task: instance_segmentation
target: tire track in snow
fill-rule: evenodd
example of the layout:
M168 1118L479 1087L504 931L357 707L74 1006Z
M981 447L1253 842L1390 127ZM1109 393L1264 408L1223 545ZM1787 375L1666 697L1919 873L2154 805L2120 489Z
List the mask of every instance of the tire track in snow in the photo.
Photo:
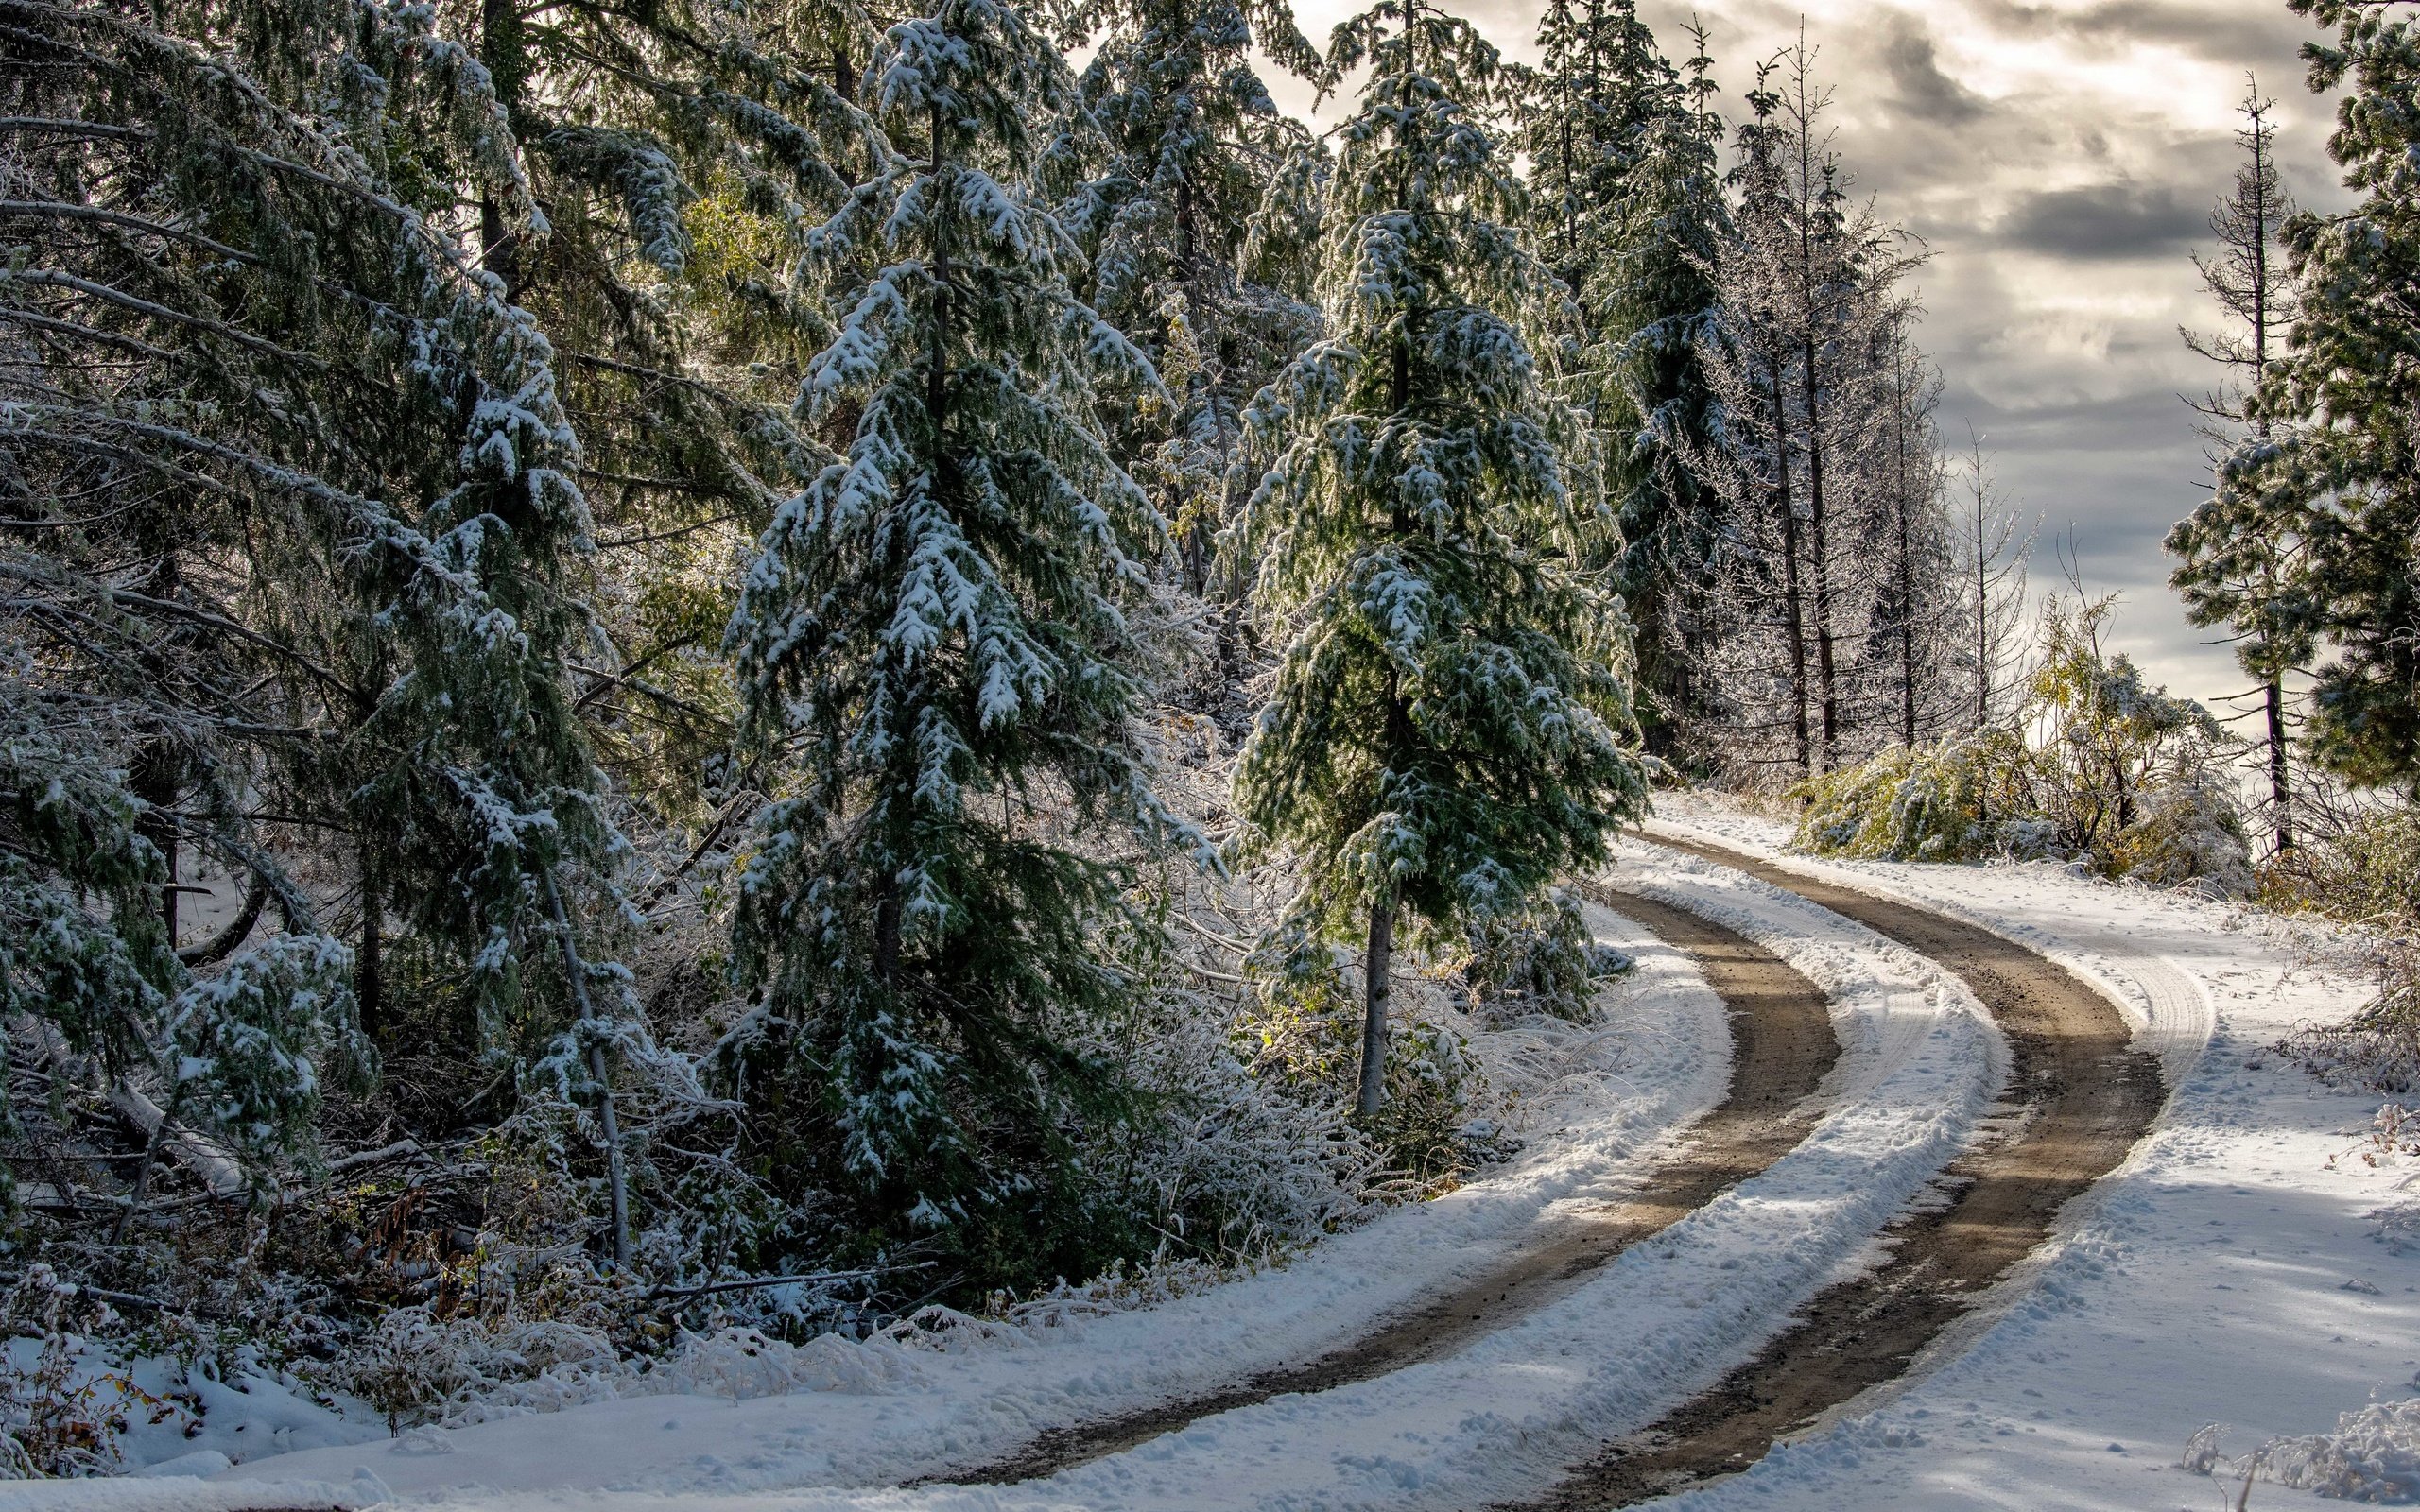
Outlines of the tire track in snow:
M1780 1437L1873 1388L1892 1382L2055 1230L2063 1208L2123 1160L2163 1108L2168 1093L2159 1056L2133 1046L2133 1032L2114 1003L2064 968L2002 936L1937 912L1805 875L1727 848L1659 833L1654 843L1717 862L1799 895L1934 959L1967 982L2001 1026L2016 1061L2000 1107L2002 1135L1969 1151L1948 1168L1949 1201L1916 1208L1885 1231L1890 1257L1872 1271L1824 1291L1752 1361L1646 1429L1610 1443L1542 1498L1504 1505L1527 1512L1567 1512L1631 1504L1750 1467Z
M1108 1418L1046 1432L1025 1449L979 1469L932 1476L928 1481L968 1485L1011 1485L1039 1478L1120 1452L1212 1416L1284 1395L1329 1390L1455 1352L1474 1339L1565 1296L1617 1255L1769 1167L1805 1141L1819 1120L1811 1100L1841 1052L1822 990L1777 954L1741 935L1669 903L1600 882L1582 882L1576 888L1592 903L1615 910L1689 957L1722 1001L1734 1038L1733 1070L1722 1100L1689 1131L1685 1144L1650 1175L1639 1191L1585 1216L1564 1221L1492 1270L1427 1304L1394 1317L1357 1341L1305 1363L1260 1373L1222 1388Z

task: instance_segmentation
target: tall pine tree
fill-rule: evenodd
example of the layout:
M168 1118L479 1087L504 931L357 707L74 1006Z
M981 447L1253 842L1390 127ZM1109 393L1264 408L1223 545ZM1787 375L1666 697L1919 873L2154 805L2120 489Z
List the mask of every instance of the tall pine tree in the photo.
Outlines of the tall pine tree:
M2256 679L2261 698L2272 840L2278 854L2293 849L2291 752L2287 679L2312 660L2311 596L2301 533L2246 514L2247 494L2222 488L2170 531L2166 546L2180 561L2170 579L2198 626L2226 625L2233 631L2238 663ZM2188 348L2221 365L2225 374L2219 388L2196 404L2212 443L2228 451L2242 439L2265 440L2272 426L2256 409L2272 360L2284 351L2294 305L2279 235L2294 210L2275 160L2272 103L2261 98L2255 84L2240 109L2245 122L2236 135L2244 154L2232 188L2209 218L2221 249L2215 260L2195 259L2205 287L2231 323L2212 335L2181 331Z
M1625 622L1580 562L1612 529L1588 475L1585 422L1548 392L1532 353L1570 316L1557 284L1520 232L1523 193L1484 113L1509 103L1496 52L1467 24L1418 0L1387 0L1337 28L1326 59L1331 78L1368 65L1356 112L1343 123L1318 279L1329 331L1254 401L1250 420L1254 456L1267 465L1234 532L1234 548L1258 556L1260 607L1286 642L1271 696L1236 769L1237 808L1259 835L1296 853L1305 876L1286 924L1298 939L1358 936L1364 943L1364 1022L1357 1108L1366 1118L1383 1102L1391 967L1399 923L1435 928L1518 913L1560 871L1600 860L1610 830L1645 808L1642 767L1623 744L1631 722Z
M1198 595L1208 593L1207 544L1227 515L1226 480L1235 460L1244 404L1311 335L1317 313L1291 297L1241 274L1253 219L1268 198L1278 169L1307 146L1302 128L1279 112L1252 62L1255 49L1299 74L1314 71L1318 60L1282 0L1082 0L1065 17L1066 42L1098 44L1080 77L1080 98L1106 139L1107 162L1084 185L1066 215L1069 230L1089 248L1092 303L1150 354L1169 391L1169 405L1151 404L1131 430L1143 448L1138 474L1181 535L1188 586Z
M767 1005L735 1044L765 1085L798 1089L786 1131L770 1091L759 1094L786 1177L844 1194L874 1243L935 1242L1016 1281L1086 1273L1117 1245L1081 1208L1081 1130L1118 1103L1110 1070L1067 1049L1073 1020L1111 1012L1136 989L1103 933L1146 928L1122 899L1131 869L1112 850L1156 852L1180 828L1152 794L1139 727L1152 649L1151 566L1170 546L1163 520L1114 455L1096 417L1106 399L1158 387L1145 356L1069 290L1080 257L1039 196L1033 176L1056 124L1077 106L1075 79L1044 37L1001 0L946 0L931 14L890 28L863 82L893 149L813 240L843 314L837 335L807 368L796 404L804 425L849 424L849 447L773 516L733 625L750 747L781 780L740 885L741 971L765 988Z
M2283 237L2297 310L2285 352L2272 356L2263 391L2248 414L2269 424L2241 440L2221 469L2218 493L2237 533L2301 543L2308 580L2325 588L2310 596L2310 630L2324 649L2315 668L2306 736L2315 759L2354 782L2420 790L2420 333L2405 313L2410 290L2420 277L2420 124L2403 105L2420 83L2420 30L2385 0L2291 0L2295 11L2338 31L2334 43L2307 44L2314 91L2348 86L2328 147L2360 201L2341 215L2299 215L2287 222Z

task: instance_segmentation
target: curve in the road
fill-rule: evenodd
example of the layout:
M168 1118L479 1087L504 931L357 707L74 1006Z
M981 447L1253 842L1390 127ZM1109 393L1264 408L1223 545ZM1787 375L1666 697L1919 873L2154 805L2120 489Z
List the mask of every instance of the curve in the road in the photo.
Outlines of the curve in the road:
M1021 1451L975 1470L936 1473L928 1482L1001 1485L1039 1478L1130 1448L1205 1418L1287 1394L1325 1391L1443 1355L1566 1294L1616 1256L1778 1160L1805 1139L1818 1120L1809 1100L1841 1054L1822 990L1773 953L1728 929L1665 903L1593 881L1579 887L1583 896L1634 920L1692 959L1725 1005L1735 1046L1730 1082L1721 1100L1690 1132L1685 1146L1649 1175L1636 1194L1586 1217L1559 1227L1489 1273L1336 1351L1208 1392L1089 1423L1048 1431Z
M1857 921L1945 966L1972 987L2009 1040L2014 1065L1993 1124L2002 1132L1954 1161L1945 1178L1950 1200L1910 1211L1885 1232L1890 1257L1876 1269L1818 1294L1794 1324L1720 1383L1639 1433L1613 1441L1538 1500L1512 1504L1524 1512L1576 1512L1631 1504L1751 1467L1782 1436L1903 1372L1917 1354L2050 1234L2062 1207L2119 1163L2155 1118L2167 1095L2158 1057L2132 1048L2132 1031L2112 1003L2066 970L1980 927L1795 872L1745 853L1657 834L1653 842L1741 870Z

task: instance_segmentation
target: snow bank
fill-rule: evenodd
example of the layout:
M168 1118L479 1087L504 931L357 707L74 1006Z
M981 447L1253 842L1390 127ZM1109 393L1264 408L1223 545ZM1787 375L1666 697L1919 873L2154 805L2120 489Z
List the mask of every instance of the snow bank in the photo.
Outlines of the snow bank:
M2070 1207L2066 1233L1894 1393L1873 1393L1743 1474L1657 1504L1673 1512L1966 1512L1970 1510L2119 1512L2211 1506L2213 1485L2177 1465L2178 1446L2213 1418L2235 1422L2246 1447L2278 1435L2324 1435L2364 1400L2409 1398L2420 1359L2420 1263L2371 1242L2370 1214L2398 1176L2329 1160L2367 1133L2377 1099L2330 1091L2265 1050L2300 1019L2339 1019L2365 998L2364 985L2319 967L2297 931L2242 908L2078 877L2052 862L1964 867L1788 859L1792 868L1957 915L2034 948L2110 988L2166 1063L2174 1092L2160 1124L2088 1202ZM1765 816L1683 798L1661 806L1670 831L1777 855L1789 826ZM2251 1501L2262 1508L2342 1504L2263 1481Z
M955 1332L939 1342L921 1371L877 1389L739 1396L707 1385L693 1394L627 1398L555 1413L256 1461L233 1472L246 1481L345 1480L365 1464L406 1497L492 1490L622 1486L736 1492L807 1486L867 1486L988 1461L1053 1428L1150 1404L1318 1353L1367 1332L1376 1319L1484 1272L1536 1226L1595 1202L1618 1199L1678 1126L1695 1119L1720 1095L1729 1066L1722 1005L1684 957L1628 922L1593 908L1587 916L1601 940L1635 958L1634 972L1609 988L1606 1014L1591 1027L1541 1023L1486 1038L1494 1076L1515 1092L1511 1122L1527 1147L1512 1163L1455 1192L1324 1242L1288 1264L1143 1311L1093 1318L1060 1314L1054 1325Z

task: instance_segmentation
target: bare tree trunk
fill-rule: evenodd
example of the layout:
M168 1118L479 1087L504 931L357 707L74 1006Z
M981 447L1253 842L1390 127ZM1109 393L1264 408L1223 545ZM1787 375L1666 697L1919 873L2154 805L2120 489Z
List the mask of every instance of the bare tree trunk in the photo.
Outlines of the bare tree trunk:
M1783 395L1783 372L1778 358L1768 358L1772 384L1774 468L1776 506L1783 533L1785 611L1791 668L1791 696L1795 754L1802 777L1813 776L1812 745L1807 699L1808 684L1804 597L1800 576L1800 549L1798 526L1790 487L1789 450Z
M1366 1119L1375 1114L1382 1105L1389 1029L1390 989L1396 902L1391 891L1372 904L1365 956L1365 1011L1356 1113Z
M356 955L354 980L357 1016L362 1032L375 1043L381 1040L385 1031L383 983L383 924L384 898L373 842L366 839L359 845L357 868L361 898L360 943Z
M1817 673L1819 686L1823 765L1827 771L1838 765L1839 708L1836 674L1836 653L1827 530L1822 421L1818 389L1818 354L1812 334L1811 295L1808 329L1804 349L1807 455L1809 459L1808 490L1811 564L1813 577Z
M2268 765L2273 814L2275 854L2282 856L2291 851L2295 845L2290 810L2290 782L2283 691L2280 679L2273 674L2264 686L2268 748Z

